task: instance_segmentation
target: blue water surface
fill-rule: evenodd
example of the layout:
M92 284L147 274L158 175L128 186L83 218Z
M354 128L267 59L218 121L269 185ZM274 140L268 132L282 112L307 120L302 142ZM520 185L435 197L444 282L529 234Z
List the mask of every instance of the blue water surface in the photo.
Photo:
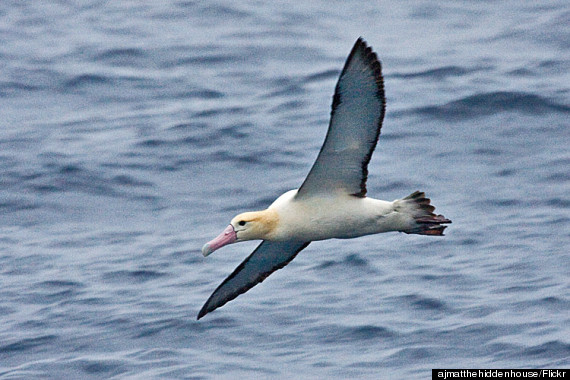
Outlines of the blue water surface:
M237 2L225 1L68 1L49 2L5 0L0 5L0 379L315 378L427 379L433 368L570 367L570 6L566 0L535 2L509 1L402 2L314 1ZM394 233L310 244L291 264L245 294L197 322L196 314L211 292L257 246L255 242L236 244L203 259L199 248L220 232L237 212L266 208L278 195L301 184L325 137L335 81L357 36L364 36L382 59L388 107L380 141L369 167L369 196L391 200L424 190L441 213L454 221L443 238Z

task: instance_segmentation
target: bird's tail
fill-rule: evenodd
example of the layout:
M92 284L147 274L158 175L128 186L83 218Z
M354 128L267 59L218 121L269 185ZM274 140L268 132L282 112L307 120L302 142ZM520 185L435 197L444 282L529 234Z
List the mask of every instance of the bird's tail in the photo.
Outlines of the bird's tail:
M424 235L443 236L444 231L447 226L441 225L451 223L451 221L443 216L434 214L435 207L430 204L430 199L425 197L425 193L423 192L417 191L402 199L401 202L405 202L407 206L410 206L412 215L416 223L412 228L402 231L408 234L417 234Z

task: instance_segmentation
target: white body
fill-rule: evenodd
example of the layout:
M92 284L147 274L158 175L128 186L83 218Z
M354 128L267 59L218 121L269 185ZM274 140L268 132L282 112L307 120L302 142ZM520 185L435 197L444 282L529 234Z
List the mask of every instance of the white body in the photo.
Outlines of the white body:
M397 200L392 202L364 197L362 198L340 193L335 195L311 198L306 200L293 199L298 190L291 190L280 196L268 209L277 211L279 222L270 239L274 241L296 240L301 241L314 241L335 238L353 238L366 235L392 231L402 231L411 228L415 223L412 212L401 212L408 211L405 203Z

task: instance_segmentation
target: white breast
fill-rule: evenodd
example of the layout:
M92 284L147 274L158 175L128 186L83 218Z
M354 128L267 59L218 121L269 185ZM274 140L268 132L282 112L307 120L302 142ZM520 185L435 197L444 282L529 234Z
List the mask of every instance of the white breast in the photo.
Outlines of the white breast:
M394 212L393 202L378 200L370 198L361 198L344 194L340 194L333 196L315 197L301 200L293 199L298 190L291 190L278 198L269 208L277 211L279 215L279 223L274 238L276 240L314 241L335 238L350 238L383 232L401 230L408 227L413 221L410 216Z

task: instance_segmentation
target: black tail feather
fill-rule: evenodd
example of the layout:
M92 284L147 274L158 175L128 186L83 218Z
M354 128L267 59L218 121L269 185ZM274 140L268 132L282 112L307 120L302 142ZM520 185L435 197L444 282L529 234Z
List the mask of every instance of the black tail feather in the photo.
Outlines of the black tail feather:
M424 192L417 191L402 199L404 201L413 202L417 211L414 215L414 219L416 223L416 226L403 232L410 234L430 235L437 236L443 236L444 229L448 226L444 226L441 224L448 224L453 222L442 215L437 215L433 213L435 211L435 207L429 203L432 201L426 197Z

